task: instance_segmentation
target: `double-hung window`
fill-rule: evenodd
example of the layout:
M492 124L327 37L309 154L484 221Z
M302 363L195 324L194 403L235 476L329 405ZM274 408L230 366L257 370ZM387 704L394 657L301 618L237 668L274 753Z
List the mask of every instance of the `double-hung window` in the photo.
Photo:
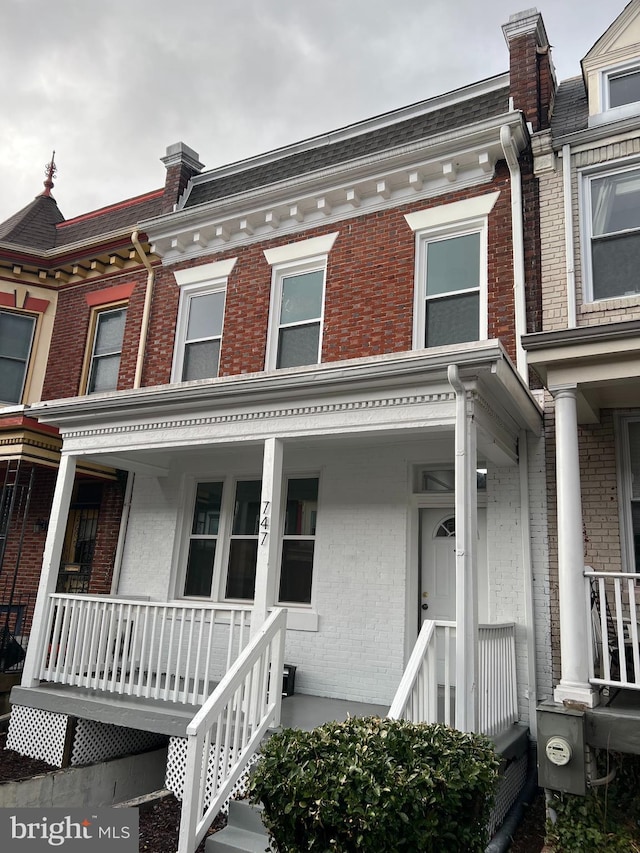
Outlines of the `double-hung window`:
M229 556L226 581L225 598L250 600L254 598L260 512L261 488L261 480L238 480L236 486L232 528L229 545Z
M640 167L603 173L587 174L584 179L585 239L585 267L587 271L585 294L587 302L630 295L640 292Z
M272 290L267 355L267 368L274 369L301 366L320 363L321 359L326 271L328 254L338 236L337 232L264 251L266 259L272 267Z
M218 537L219 534L223 484L220 480L211 482L201 482L197 484L189 541L184 591L184 596L202 596L207 597L211 596Z
M100 311L96 314L92 348L90 360L87 387L87 393L91 393L115 390L117 386L127 311L126 307L119 307Z
M309 604L311 600L312 579L318 503L318 477L313 477L289 478L287 485L279 592L279 600L283 602Z
M237 259L222 260L173 273L180 288L180 298L175 340L172 376L174 382L213 378L218 377L227 281Z
M0 311L0 403L20 403L22 399L32 346L36 322L36 317L9 311Z
M415 289L414 294L414 348L437 347L485 339L487 335L487 245L488 217L500 193L492 193L470 199L407 214L404 218L416 235Z

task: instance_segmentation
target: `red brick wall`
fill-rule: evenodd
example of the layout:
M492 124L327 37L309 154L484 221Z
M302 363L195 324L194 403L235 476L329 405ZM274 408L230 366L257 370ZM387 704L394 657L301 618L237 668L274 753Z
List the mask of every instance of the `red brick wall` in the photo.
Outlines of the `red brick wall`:
M510 89L514 102L514 109L524 111L527 121L531 122L534 132L549 128L551 112L555 91L549 48L539 48L536 31L514 37L510 41Z
M110 594L113 570L122 513L124 494L124 483L114 481L104 483L98 521L98 527L94 551L89 589L89 594Z
M80 385L90 325L91 310L86 301L86 295L120 284L135 283L128 305L118 385L119 390L132 387L134 378L141 321L144 303L147 273L143 270L132 274L95 280L85 283L67 285L60 290L42 397L45 400L75 396L81 391Z
M336 231L339 235L329 255L327 271L322 362L411 350L412 340L415 248L415 237L404 218L404 214L499 190L500 196L489 218L488 286L489 312L489 337L500 337L511 357L515 358L513 280L509 174L505 163L500 163L493 183L371 214L301 232L298 238L278 238L177 265L174 269L182 269L237 255L238 260L228 282L219 375L233 375L264 370L271 286L271 269L263 254L264 249ZM144 386L169 383L178 306L179 290L171 268L161 268L157 274L143 377Z

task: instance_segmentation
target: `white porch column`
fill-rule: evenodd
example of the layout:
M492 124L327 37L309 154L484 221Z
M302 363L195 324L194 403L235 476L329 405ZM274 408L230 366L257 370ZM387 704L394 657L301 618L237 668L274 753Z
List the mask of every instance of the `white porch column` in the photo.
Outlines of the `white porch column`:
M50 595L55 592L59 570L76 468L76 457L62 454L54 493L48 529L43 556L43 561L38 591L36 599L30 636L22 676L22 686L33 687L39 683L39 672L43 651L48 638L46 636L46 617Z
M478 697L477 680L478 658L478 632L477 535L477 475L476 471L477 433L472 411L467 410L466 390L459 378L457 366L449 366L448 378L456 393L455 445L455 515L456 551L456 727L463 731L476 732L478 725Z
M584 553L580 479L577 413L577 388L573 386L552 391L555 399L556 427L556 453L559 605L560 610L561 680L554 692L555 701L561 703L565 700L580 702L591 708L598 703L598 697L588 680L588 644L590 640L584 594Z
M251 618L251 637L260 629L276 599L276 583L278 571L277 561L279 536L282 526L281 522L282 510L281 503L283 459L283 444L281 439L271 438L265 440L263 462L262 485L254 602Z

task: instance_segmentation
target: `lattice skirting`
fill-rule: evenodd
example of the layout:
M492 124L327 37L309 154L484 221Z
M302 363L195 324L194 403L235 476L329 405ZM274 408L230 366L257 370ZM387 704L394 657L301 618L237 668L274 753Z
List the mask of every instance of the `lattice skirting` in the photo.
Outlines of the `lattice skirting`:
M70 765L92 764L158 747L166 743L166 736L84 719L77 719L74 729L68 715L51 712L14 704L11 714L6 747L27 756L45 761L56 767L63 767L66 746L70 740L70 761Z
M489 823L489 834L491 838L495 832L501 825L516 800L526 781L528 766L528 753L525 754L509 763L501 777Z
M174 794L178 800L182 801L184 790L187 747L187 738L171 737L169 741L169 745L165 783L166 788ZM250 760L246 769L234 786L230 795L221 808L223 814L227 814L229 800L236 799L243 796L246 791L251 767L259 759L256 753ZM210 753L204 804L207 808L212 798L214 773L217 773L217 783L221 782L219 769L213 767L213 753ZM230 768L234 762L234 755L230 753L228 767Z

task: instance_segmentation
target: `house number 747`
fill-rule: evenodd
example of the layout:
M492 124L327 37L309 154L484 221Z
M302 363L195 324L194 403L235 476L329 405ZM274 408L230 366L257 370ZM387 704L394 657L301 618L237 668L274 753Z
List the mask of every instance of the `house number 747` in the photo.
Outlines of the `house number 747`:
M268 539L269 519L268 510L270 506L270 501L264 501L262 509L262 515L260 523L260 530L261 534L260 543L261 545L265 545Z

